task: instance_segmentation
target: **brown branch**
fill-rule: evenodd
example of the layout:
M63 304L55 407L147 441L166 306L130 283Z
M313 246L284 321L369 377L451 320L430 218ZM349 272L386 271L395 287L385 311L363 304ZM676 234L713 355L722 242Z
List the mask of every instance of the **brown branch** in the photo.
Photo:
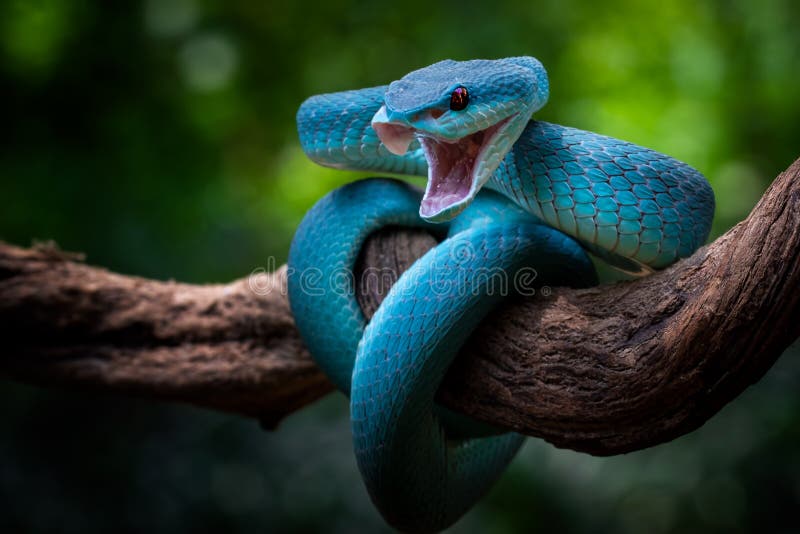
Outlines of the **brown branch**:
M508 303L481 326L452 369L440 392L441 402L480 419L546 439L559 446L600 454L626 452L666 441L693 430L762 376L800 331L800 159L774 181L748 219L688 259L645 279L583 290L555 289L552 295ZM330 385L313 364L295 331L285 295L285 270L215 286L197 286L118 275L80 263L49 246L27 250L0 244L0 332L4 349L0 355L0 374L21 381L78 388L96 388L194 404L257 417L270 427L290 413L332 390ZM417 231L387 229L372 237L362 253L360 266L403 270L435 243L431 237ZM379 305L381 294L358 295L368 315Z

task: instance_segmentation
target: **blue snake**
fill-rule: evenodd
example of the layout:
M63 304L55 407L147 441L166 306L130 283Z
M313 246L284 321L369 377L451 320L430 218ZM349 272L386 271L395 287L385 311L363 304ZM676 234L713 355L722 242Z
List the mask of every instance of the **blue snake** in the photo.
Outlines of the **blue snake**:
M307 213L295 234L289 256L288 284L290 304L298 328L315 361L337 387L349 396L355 456L369 495L388 523L405 531L438 531L456 522L497 479L522 443L522 436L497 430L437 405L434 395L449 366L478 323L508 294L531 287L529 283L581 287L597 283L597 274L590 254L627 273L646 274L692 254L707 239L714 210L714 195L704 176L686 164L652 150L601 135L531 119L549 98L549 84L545 68L533 57L516 57L496 60L443 61L412 72L386 86L314 96L303 102L296 117L303 151L317 163L335 168L427 176L424 193L399 180L373 178L351 183L328 194ZM399 277L368 324L355 297L354 267L363 243L372 232L389 225L426 228L443 240Z

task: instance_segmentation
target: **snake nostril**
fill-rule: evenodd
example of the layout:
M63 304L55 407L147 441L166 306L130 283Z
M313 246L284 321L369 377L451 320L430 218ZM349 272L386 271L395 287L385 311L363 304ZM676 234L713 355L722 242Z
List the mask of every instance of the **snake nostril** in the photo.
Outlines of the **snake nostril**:
M444 113L444 111L439 109L432 109L430 112L430 116L435 120L441 117Z

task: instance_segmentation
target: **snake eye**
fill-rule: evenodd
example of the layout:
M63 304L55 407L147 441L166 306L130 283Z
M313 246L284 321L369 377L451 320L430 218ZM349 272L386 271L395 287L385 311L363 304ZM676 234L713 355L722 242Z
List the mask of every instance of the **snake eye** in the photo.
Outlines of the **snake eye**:
M458 111L462 110L466 108L469 102L469 94L467 88L463 86L459 86L452 92L450 100L450 109L454 111Z

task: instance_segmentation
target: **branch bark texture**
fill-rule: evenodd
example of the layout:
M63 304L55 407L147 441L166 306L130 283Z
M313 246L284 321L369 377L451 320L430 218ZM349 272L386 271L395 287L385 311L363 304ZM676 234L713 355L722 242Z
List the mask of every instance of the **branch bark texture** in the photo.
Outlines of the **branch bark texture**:
M667 441L697 428L762 375L800 334L800 159L777 178L748 218L711 244L666 270L640 280L587 289L555 288L551 294L508 302L482 324L460 355L439 392L440 402L471 416L569 448L604 455L631 451ZM85 264L49 245L24 249L0 243L0 375L37 384L108 390L183 402L255 417L271 428L284 417L333 389L312 362L294 326L286 297L285 268L221 285L198 286L119 275ZM416 230L386 229L371 237L361 254L358 267L401 272L436 243L431 236ZM357 296L368 317L384 297L378 287Z

